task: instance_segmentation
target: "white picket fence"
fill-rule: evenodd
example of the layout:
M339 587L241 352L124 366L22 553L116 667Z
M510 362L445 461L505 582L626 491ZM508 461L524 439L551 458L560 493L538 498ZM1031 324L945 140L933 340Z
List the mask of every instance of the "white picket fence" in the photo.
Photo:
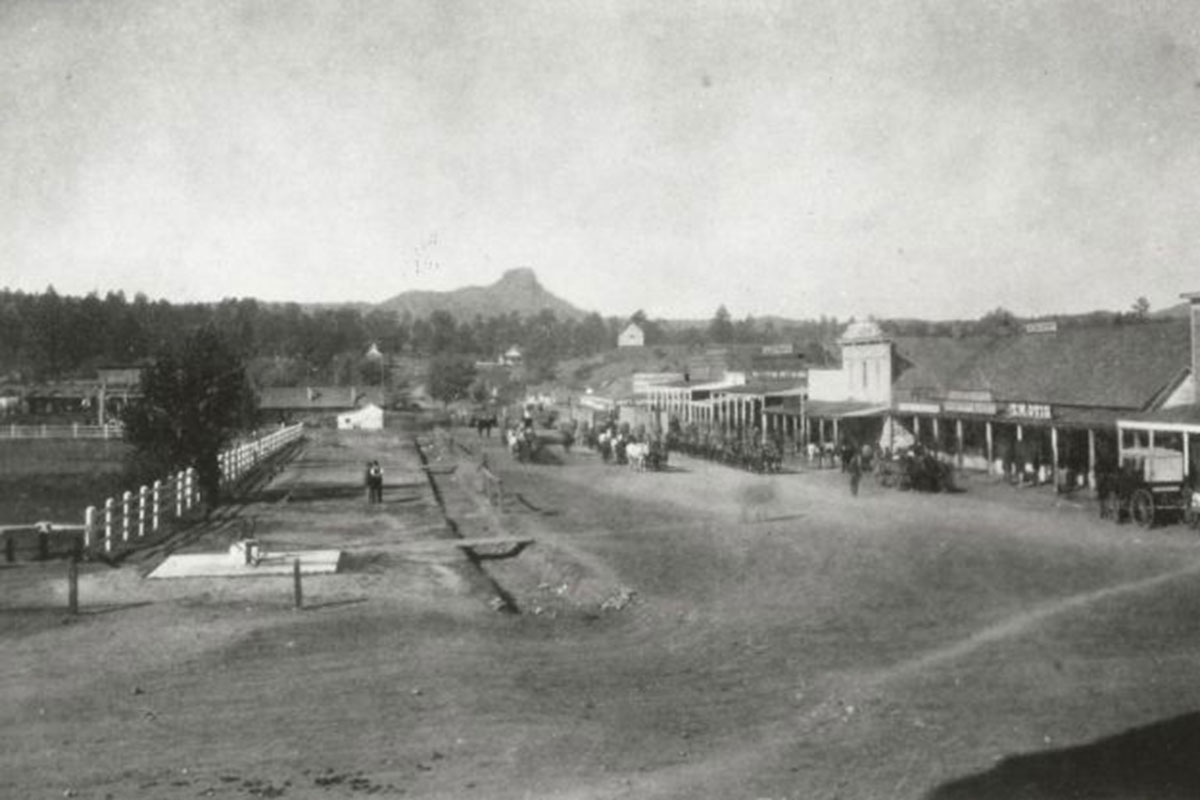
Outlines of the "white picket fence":
M0 439L12 440L25 439L107 439L120 440L123 436L123 428L120 424L103 425L84 425L76 424L57 424L23 425L13 424L0 426Z
M136 492L126 491L119 497L108 497L101 506L89 506L85 511L83 543L85 549L103 545L104 552L110 552L117 546L156 532L169 521L179 519L201 501L200 492L194 469L190 468L149 485L140 487ZM219 455L222 485L234 484L258 463L303 436L303 424L297 424L236 446Z

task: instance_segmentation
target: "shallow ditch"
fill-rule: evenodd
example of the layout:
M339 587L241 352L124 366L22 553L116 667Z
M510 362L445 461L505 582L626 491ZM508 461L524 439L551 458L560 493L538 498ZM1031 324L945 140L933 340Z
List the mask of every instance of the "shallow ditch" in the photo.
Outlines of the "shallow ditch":
M518 615L522 611L514 595L503 587L484 565L484 558L470 548L462 548L466 560L465 577L472 588L490 597L489 604L495 610ZM449 514L443 488L439 485L427 455L416 436L413 436L413 444L436 501L452 538L465 538L456 520Z

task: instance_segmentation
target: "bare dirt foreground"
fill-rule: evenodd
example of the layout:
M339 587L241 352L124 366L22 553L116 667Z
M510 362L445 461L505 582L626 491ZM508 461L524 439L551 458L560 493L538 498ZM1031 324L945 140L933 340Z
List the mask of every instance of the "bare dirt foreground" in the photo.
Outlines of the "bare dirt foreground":
M855 500L837 472L755 477L698 461L679 461L669 473L642 474L603 465L589 453L553 454L555 463L518 465L494 445L460 432L462 442L482 447L510 490L506 514L494 514L476 491L475 456L449 446L426 450L436 492L404 432L319 437L268 486L188 537L186 550L219 550L248 530L276 547L342 547L342 572L304 579L305 610L293 610L290 578L145 580L162 550L115 567L87 565L80 590L86 614L66 619L62 564L0 570L0 796L14 798L357 797L366 795L461 798L1190 798L1200 796L1200 680L1200 546L1182 526L1147 533L1103 523L1068 502L979 483L954 496L922 496L867 487ZM508 559L504 548L484 548L474 561L441 540L492 535L531 536L536 542ZM389 482L382 506L367 506L360 478L368 458L380 458Z

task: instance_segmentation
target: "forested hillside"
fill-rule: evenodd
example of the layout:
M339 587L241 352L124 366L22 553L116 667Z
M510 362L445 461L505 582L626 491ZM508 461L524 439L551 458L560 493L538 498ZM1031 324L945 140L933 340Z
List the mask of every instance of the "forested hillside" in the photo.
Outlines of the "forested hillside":
M549 367L559 358L592 354L611 346L623 321L590 314L578 319L561 319L549 311L524 317L515 313L461 321L442 311L420 319L376 308L365 312L351 307L307 311L297 304L269 304L250 299L232 299L213 304L177 304L150 300L139 294L131 302L121 291L77 297L59 295L52 288L40 294L0 290L0 377L12 382L31 382L92 375L98 366L138 363L187 332L211 322L255 369L258 382L287 385L309 381L350 382L373 369L365 359L372 342L385 354L409 353L424 356L450 352L488 359L516 344L525 351L527 361Z

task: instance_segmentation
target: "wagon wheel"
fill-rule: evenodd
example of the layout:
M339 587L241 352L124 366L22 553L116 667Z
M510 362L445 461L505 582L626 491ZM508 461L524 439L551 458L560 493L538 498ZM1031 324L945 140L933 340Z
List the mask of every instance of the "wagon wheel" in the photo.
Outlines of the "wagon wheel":
M1154 524L1155 506L1153 495L1147 489L1137 489L1130 498L1130 516L1137 524L1144 528L1149 528Z

